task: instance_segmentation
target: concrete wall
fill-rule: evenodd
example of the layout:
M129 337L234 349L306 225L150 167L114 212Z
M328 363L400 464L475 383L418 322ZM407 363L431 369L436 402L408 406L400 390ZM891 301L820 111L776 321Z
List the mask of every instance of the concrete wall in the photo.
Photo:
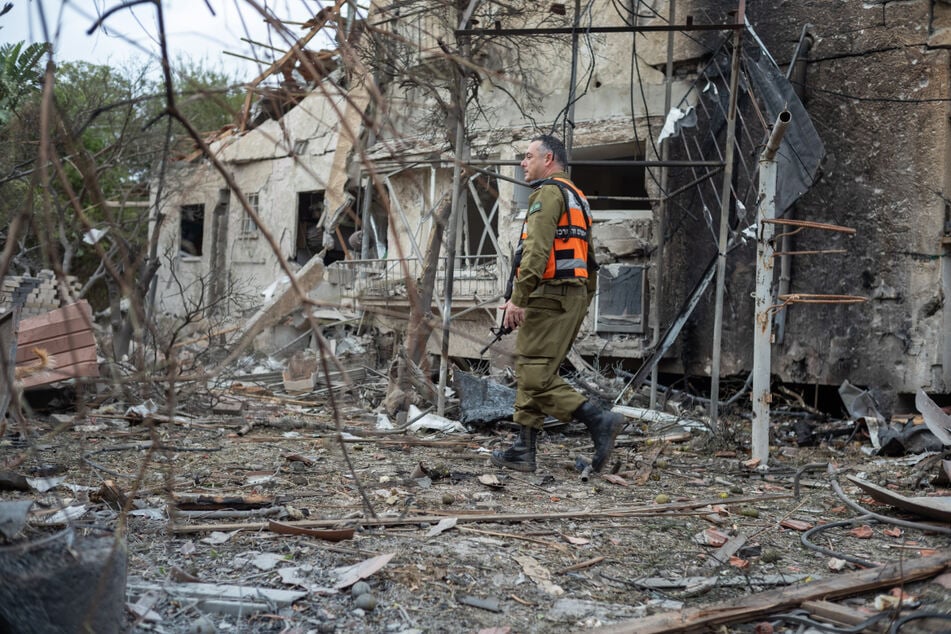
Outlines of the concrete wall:
M766 40L778 60L789 60L801 24L811 23L815 41L808 64L806 105L828 150L821 182L801 200L796 217L846 225L858 231L853 238L810 231L796 237L796 249L847 248L846 256L804 256L793 259L792 291L863 295L870 299L866 304L830 306L798 305L788 309L786 342L774 350L774 370L783 380L837 384L845 379L872 388L885 408L909 408L897 398L921 388L931 392L951 392L948 376L948 280L941 267L949 255L941 242L947 238L949 60L947 30L951 20L951 8L946 2L836 2L818 1L790 3L777 1L748 3L750 19Z
M157 297L160 310L181 315L188 305L196 303L201 286L197 282L212 271L212 255L216 249L224 249L225 285L244 297L244 303L253 306L263 302L262 292L284 275L282 260L294 271L299 265L288 262L296 253L298 193L325 189L338 138L337 131L338 112L344 100L315 91L279 121L271 120L241 136L227 137L213 144L216 157L221 161L244 195L258 193L260 219L278 247L277 253L262 231L242 232L244 209L235 193L229 194L227 234L215 245L212 233L212 217L221 190L229 188L224 178L209 161L174 166L162 205L166 217L163 225L160 252L165 255L158 277L159 292ZM199 257L186 255L180 249L180 212L182 205L204 204L205 213L203 254Z
M773 348L773 373L784 382L837 385L844 380L871 387L886 409L902 406L901 396L922 387L930 392L951 392L951 331L949 232L948 49L951 45L951 4L931 1L765 0L747 3L747 17L782 68L789 61L803 26L809 22L815 40L807 66L805 103L827 151L820 182L798 202L794 217L856 228L856 236L806 231L793 238L795 250L848 249L848 255L797 256L792 263L791 292L867 296L868 303L847 305L799 304L785 309L785 339ZM594 35L582 41L573 134L575 156L596 157L637 139L652 157L649 140L663 124L667 33ZM481 110L472 109L467 119L473 156L516 161L534 133L550 130L567 103L571 53L570 38L535 38L485 47L476 56L485 69L479 91ZM285 116L222 148L221 154L244 189L266 193L268 225L284 249L293 243L297 191L322 188L336 146L335 122L341 112L318 94ZM594 227L602 260L648 265L650 285L662 269L669 276L661 314L664 327L676 314L716 247L701 207L677 209L665 262L653 260L657 218L638 216L602 219ZM445 157L453 127L440 112L433 94L422 88L395 81L388 86L385 125L373 150L377 159ZM424 249L431 226L424 217L451 183L451 163L443 162L434 173L424 164L391 174L392 196L399 200L405 219L390 211L390 258L413 256L409 235ZM751 367L754 261L752 244L730 253L724 317L722 375L745 375ZM668 371L709 376L713 325L713 294L708 292L664 366ZM725 33L675 34L673 101L676 105L696 75L699 66ZM249 245L236 240L229 245L229 273L260 290L278 275L277 259L258 241ZM171 228L179 205L202 201L210 214L222 182L204 166L191 166L167 206ZM642 358L650 341L650 330L643 335L583 336L578 348L587 354ZM677 22L727 22L736 0L682 0L677 3ZM505 252L519 233L516 184L499 182L500 241ZM598 26L622 24L610 2L593 4L591 23ZM173 265L185 278L207 271L205 263L177 257ZM288 159L288 149L299 139L309 139L303 162ZM666 18L669 3L658 0L648 6ZM175 295L162 272L168 290L162 301L175 305ZM632 41L642 62L631 72ZM445 76L445 68L432 65L432 77ZM513 167L502 167L503 175L515 176ZM487 311L485 327L494 321Z

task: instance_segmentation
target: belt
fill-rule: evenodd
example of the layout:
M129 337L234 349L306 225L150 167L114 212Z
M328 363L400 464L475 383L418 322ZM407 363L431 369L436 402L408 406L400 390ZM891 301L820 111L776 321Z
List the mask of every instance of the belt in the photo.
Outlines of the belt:
M546 295L559 295L563 296L572 295L587 295L587 290L584 285L566 284L555 285L551 284L543 284L541 292Z

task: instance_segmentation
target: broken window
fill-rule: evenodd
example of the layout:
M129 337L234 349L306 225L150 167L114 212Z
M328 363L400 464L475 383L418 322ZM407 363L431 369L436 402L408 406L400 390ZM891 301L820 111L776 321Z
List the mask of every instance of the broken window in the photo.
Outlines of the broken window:
M242 237L256 237L258 233L258 226L253 219L247 210L243 210L242 220L240 232ZM246 195L247 200L250 207L256 216L260 217L259 209L259 193L255 192Z
M321 220L324 204L324 191L319 191L298 192L296 251L294 259L297 263L302 265L323 249L323 229L321 225Z
M400 58L402 64L409 67L416 66L434 58L441 59L445 56L439 44L441 40L449 41L453 35L446 27L444 6L437 3L418 4L408 12L397 3L383 10L381 18L375 26L382 27L387 24L394 37L388 38L390 54Z
M494 261L499 249L496 238L498 234L498 185L496 179L485 175L481 175L469 180L466 221L464 227L464 240L462 244L463 254L469 256L468 260L471 265L479 265Z
M651 210L651 204L646 187L646 171L644 165L630 165L634 161L642 161L645 157L640 153L633 152L634 148L626 146L622 149L584 148L577 150L571 169L571 179L584 193L593 211L609 211L622 212L626 210ZM515 187L515 204L517 209L525 211L532 190L526 186ZM524 173L520 165L515 170L514 179L520 181L524 181ZM594 214L595 220L610 219L607 214Z
M617 156L604 156L618 152L605 152L599 148L580 156L575 156L579 160L599 161L599 164L577 164L572 166L571 175L573 180L582 190L588 198L592 211L652 209L645 184L645 167L641 165L630 165L631 161L643 160L643 155L634 153Z
M192 256L202 256L202 251L204 224L204 204L182 205L180 216L180 249L182 254Z
M644 284L645 266L613 263L600 266L598 274L598 292L595 304L595 331L599 333L643 333L645 329Z

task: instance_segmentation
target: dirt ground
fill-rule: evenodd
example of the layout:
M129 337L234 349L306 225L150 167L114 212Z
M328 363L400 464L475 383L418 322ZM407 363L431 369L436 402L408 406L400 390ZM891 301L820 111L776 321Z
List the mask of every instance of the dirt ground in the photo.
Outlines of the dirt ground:
M1 490L2 501L34 499L34 519L67 506L82 507L83 515L71 521L79 535L103 524L118 528L128 547L127 628L134 632L372 632L519 633L593 630L641 632L657 613L695 615L694 608L721 609L727 601L760 600L762 610L721 625L702 625L693 631L764 632L844 631L812 625L816 612L775 606L778 596L821 583L841 583L829 600L856 620L871 618L903 591L906 604L864 631L885 631L908 613L942 613L945 618L911 619L893 632L951 632L951 530L929 530L922 517L876 502L845 477L854 475L908 496L950 496L948 489L931 484L941 468L940 456L870 457L866 435L847 421L826 422L815 446L797 447L791 425L805 417L777 419L768 471L748 464L749 413L728 411L724 435L700 427L631 421L612 459L612 474L582 478L579 458L590 457L591 445L581 425L553 426L541 436L537 473L521 474L491 467L487 452L510 443L512 432L504 423L458 432L379 430L376 416L351 395L337 399L344 440L341 444L326 396L292 397L261 391L232 391L229 413L183 406L180 417L139 420L113 405L79 416L34 412L28 428L9 427L0 451L6 471L30 476L55 474L61 481L52 490ZM914 582L863 586L856 576L880 563L917 561L929 557L943 559L947 572ZM228 604L185 592L199 584L245 586L243 597ZM282 531L273 521L321 531L352 528L352 536L338 541ZM35 539L51 530L32 522L15 540ZM854 505L904 521L900 526L865 516ZM290 593L262 599L258 588Z

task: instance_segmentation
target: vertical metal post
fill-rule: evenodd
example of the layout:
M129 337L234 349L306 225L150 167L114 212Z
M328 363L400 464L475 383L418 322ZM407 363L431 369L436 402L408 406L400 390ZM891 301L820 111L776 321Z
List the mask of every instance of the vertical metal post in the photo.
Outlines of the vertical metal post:
M779 115L759 164L759 189L757 213L757 239L754 305L755 311L753 350L752 400L753 410L752 433L752 458L759 461L759 469L767 466L769 454L770 389L772 329L773 320L771 311L774 264L773 260L775 225L770 221L776 217L776 182L777 166L775 155L791 117L789 112L785 111Z
M667 226L668 186L668 168L664 164L660 169L659 186L661 198L657 210L657 247L654 258L655 263L654 286L652 294L651 311L654 324L651 347L656 348L660 341L662 330L662 313L661 306L663 295L663 269ZM670 111L672 103L672 88L674 45L674 30L667 33L667 54L665 84L664 116L666 117ZM659 366L655 364L651 371L650 408L656 409ZM668 23L672 25L676 23L676 0L669 0L669 12ZM661 145L661 160L666 161L669 157L669 140Z
M459 229L460 216L464 212L465 198L462 181L462 163L468 159L468 149L466 145L465 127L467 86L466 73L460 68L456 68L457 82L455 100L457 110L457 122L454 152L455 158L453 172L451 207L446 247L445 278L441 352L437 399L437 414L445 415L445 394L448 378L451 313L454 279L454 265L457 233ZM468 55L467 40L460 43L461 58L466 59ZM461 22L463 26L468 18L464 17ZM434 231L442 228L434 226ZM469 7L474 7L474 1Z
M730 202L731 198L734 163L736 116L738 92L739 62L742 30L737 29L734 34L728 107L724 173L720 204L720 221L718 241L718 255L716 271L716 286L714 332L711 368L710 423L716 432L720 431L718 417L720 365L721 356L723 299L725 284L726 256L729 228ZM741 0L738 7L737 18L739 24L744 24L745 2Z
M943 329L942 354L943 382L945 391L951 389L951 301L947 300L951 297L951 237L946 236L941 239L941 269L942 273L941 280L942 290L945 298L943 312Z

